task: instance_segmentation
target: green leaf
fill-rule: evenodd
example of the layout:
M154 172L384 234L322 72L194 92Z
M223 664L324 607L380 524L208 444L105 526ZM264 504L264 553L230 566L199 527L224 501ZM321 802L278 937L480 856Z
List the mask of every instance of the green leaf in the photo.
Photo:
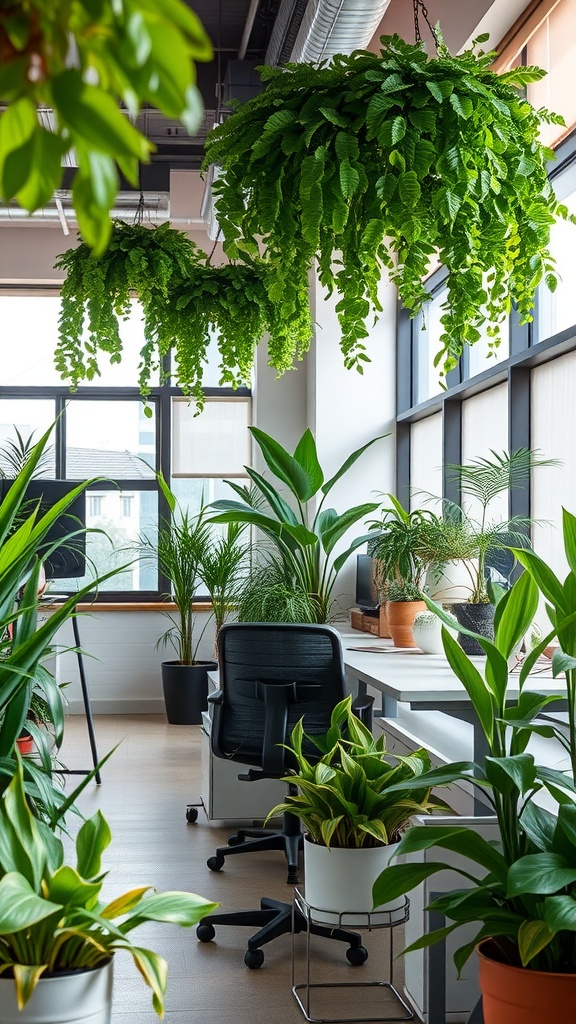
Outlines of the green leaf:
M536 769L533 756L528 754L519 754L507 757L495 757L487 756L484 761L486 774L493 787L507 797L512 796L515 788L523 795L532 790L536 777Z
M406 133L406 121L400 114L392 120L390 131L392 144L395 145L403 139Z
M299 462L292 456L275 440L257 427L249 427L251 432L259 446L266 463L271 472L289 487L293 494L301 501L309 500L310 495L311 480L307 472Z
M311 431L307 429L302 436L296 447L294 454L294 458L301 467L307 476L309 481L309 492L308 497L302 500L308 500L316 494L324 482L324 475L318 459L316 444L314 437Z
M549 895L555 893L576 881L576 869L569 866L567 862L562 856L552 853L539 853L522 856L509 867L507 896L511 898L525 894Z
M55 190L60 187L62 176L62 157L67 147L58 136L39 126L31 139L31 149L29 155L30 164L28 177L24 184L17 191L17 199L21 206L31 212L47 204L52 197Z
M529 573L525 572L520 577L497 605L494 618L495 642L500 652L507 658L522 640L534 619L537 610L539 597L537 585Z
M398 182L399 195L402 202L406 205L411 207L417 204L421 195L421 190L416 173L413 169L400 175Z
M570 513L564 508L562 508L562 516L563 534L565 555L572 572L576 573L576 517Z
M150 143L130 123L126 117L122 114L111 96L100 87L86 84L83 80L80 72L73 68L68 68L53 78L52 91L56 108L65 125L80 139L84 139L98 150L111 156L134 156L143 162L147 162L151 149Z
M38 125L37 115L35 105L25 96L10 105L0 117L0 193L5 201L11 200L27 180L30 173L30 162L33 152L33 137Z
M549 945L554 936L550 931L545 922L541 920L529 920L521 922L518 932L518 947L523 968L540 952Z
M22 931L54 914L61 912L62 906L36 894L26 879L16 872L5 874L0 881L0 935L9 935L14 932Z
M544 922L547 928L552 935L559 931L576 931L576 902L573 896L563 895L557 896L549 896L544 900L543 909L543 916Z
M358 171L350 163L347 158L340 163L339 172L340 186L342 194L345 200L351 199L357 191L360 183L360 177Z
M442 870L446 870L447 865L443 863L428 862L424 863L395 864L386 868L375 881L372 891L373 903L375 907L399 898L415 888L428 878Z
M79 831L76 840L77 870L83 878L94 878L101 872L101 860L102 854L111 841L111 831L101 812L97 811L95 815L85 821Z
M443 627L442 636L446 656L453 671L466 688L482 728L490 744L492 740L494 726L492 702L484 680L474 665L468 658L458 643L450 634L447 629Z
M468 119L474 112L474 106L470 97L465 95L460 95L452 91L449 98L449 101L458 116L464 119Z

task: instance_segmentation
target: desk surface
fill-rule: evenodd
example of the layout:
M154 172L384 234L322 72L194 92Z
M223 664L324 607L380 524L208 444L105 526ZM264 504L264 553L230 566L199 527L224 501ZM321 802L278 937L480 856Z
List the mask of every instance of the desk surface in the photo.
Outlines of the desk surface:
M394 700L411 704L469 702L469 697L464 687L453 673L444 655L427 655L416 649L394 649L389 641L342 629L341 631L345 668L349 674L386 694ZM552 678L551 665L538 666L526 683L527 688L547 694L562 694L564 690L563 680ZM518 674L512 673L509 680L508 693L512 700L518 696ZM486 658L474 656L473 660L481 673Z

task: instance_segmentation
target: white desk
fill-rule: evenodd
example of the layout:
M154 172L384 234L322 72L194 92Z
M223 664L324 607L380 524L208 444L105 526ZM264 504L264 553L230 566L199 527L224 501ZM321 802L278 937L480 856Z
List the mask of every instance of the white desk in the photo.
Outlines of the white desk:
M390 719L397 717L399 703L407 704L411 711L437 711L470 724L473 731L472 760L480 764L487 752L486 741L469 697L464 687L453 673L444 655L426 655L416 649L397 649L392 647L391 642L342 628L341 632L346 673L358 680L360 689L371 686L383 694L383 717ZM543 671L533 671L524 688L548 695L558 694L560 699L547 707L561 710L566 706L563 681L552 679L551 667L545 666ZM520 693L517 676L511 674L508 690L510 703L515 701ZM475 813L486 813L486 806L475 797ZM482 674L484 657L472 658ZM359 647L369 650L353 650Z

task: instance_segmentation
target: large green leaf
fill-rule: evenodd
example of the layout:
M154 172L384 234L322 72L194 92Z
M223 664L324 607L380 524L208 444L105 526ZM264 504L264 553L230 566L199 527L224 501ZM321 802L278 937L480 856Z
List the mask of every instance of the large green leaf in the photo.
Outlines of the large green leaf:
M372 888L373 903L375 907L399 898L415 888L428 878L440 871L446 870L447 864L439 862L395 864L386 868L376 880Z
M495 846L487 841L471 827L461 826L447 826L430 824L430 826L412 826L403 837L398 853L404 855L438 847L457 852L484 868L501 880L505 880L507 869L505 859Z
M307 469L303 466L292 456L286 450L282 445L257 427L249 427L251 432L258 444L266 463L275 476L287 485L299 501L305 502L316 492L310 489L313 485L313 480Z
M287 522L297 526L298 522L296 515L291 507L273 486L260 474L252 469L248 469L248 474L263 495L280 522Z
M519 754L514 756L504 757L495 757L487 756L484 761L486 774L494 789L507 797L513 796L515 788L522 796L533 789L536 778L536 769L534 758L531 754Z
M60 116L67 127L101 152L116 156L133 156L144 162L148 162L151 146L147 139L138 132L121 112L111 96L100 87L88 84L84 81L81 72L74 68L67 68L55 77L52 82L52 92Z
M446 656L451 667L466 689L485 735L491 744L493 735L494 721L492 701L485 682L473 663L468 658L458 643L450 634L447 629L443 627L442 636Z
M543 918L546 925L550 932L554 933L561 930L576 931L576 901L573 896L563 895L557 896L549 896L544 900L543 909Z
M101 868L101 857L111 840L111 833L108 824L100 811L97 811L95 815L85 821L80 829L76 838L76 845L77 867L79 874L84 878L93 878L100 874Z
M571 867L563 857L553 853L544 852L535 854L529 854L520 858L511 865L509 869L507 895L513 897L528 894L549 895L557 892L576 881L576 868Z
M23 931L36 923L61 911L62 906L36 894L29 882L21 875L15 872L5 874L0 881L0 935L8 935L14 932Z
M549 928L545 921L536 919L523 921L518 930L518 945L522 966L526 967L535 956L549 945L555 935Z
M323 547L326 554L330 554L341 537L349 530L351 526L377 509L377 503L368 503L350 509L338 516L336 520L326 529L322 532L321 537Z
M310 492L307 498L312 498L318 491L321 487L324 481L324 475L318 459L316 444L315 440L311 432L308 428L302 436L296 447L294 454L294 458L302 467L306 473L310 482Z
M520 577L497 605L494 616L495 644L506 659L522 640L534 619L538 604L538 588L535 581L529 573L525 572Z
M564 616L569 615L571 609L566 604L564 592L560 581L546 563L533 552L526 549L512 548L512 552L532 577L545 598Z

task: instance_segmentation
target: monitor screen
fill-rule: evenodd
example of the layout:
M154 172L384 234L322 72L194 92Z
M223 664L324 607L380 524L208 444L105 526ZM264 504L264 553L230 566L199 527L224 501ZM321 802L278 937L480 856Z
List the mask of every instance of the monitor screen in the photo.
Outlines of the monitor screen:
M372 557L368 554L357 554L356 583L356 603L359 609L367 612L376 611L379 607L379 601L377 592L374 584L372 572Z
M39 549L39 555L44 558L45 571L47 579L58 579L82 577L86 571L86 534L82 533L50 551L53 545L70 534L85 528L86 518L86 503L85 492L81 492L73 501L62 515L53 524ZM40 514L45 513L77 486L80 481L41 479L30 480L27 487L25 502L40 502ZM8 480L0 480L0 495L2 501L13 481ZM50 550L49 556L44 554Z

